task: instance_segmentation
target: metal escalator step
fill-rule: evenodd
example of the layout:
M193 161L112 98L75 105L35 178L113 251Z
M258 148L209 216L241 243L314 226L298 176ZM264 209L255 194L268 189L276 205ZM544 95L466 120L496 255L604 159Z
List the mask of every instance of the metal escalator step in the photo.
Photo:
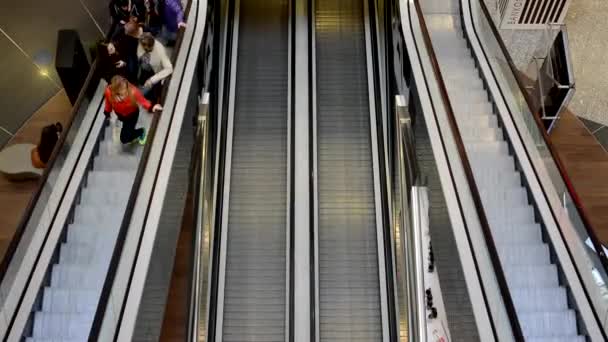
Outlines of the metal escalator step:
M552 288L518 288L511 291L513 300L518 312L524 313L529 312L558 311L568 310L568 301L566 289L563 287L554 287Z
M525 337L552 337L575 336L577 335L577 330L576 317L574 311L570 310L557 312L543 312L523 313L519 314L522 329Z
M95 291L86 290L66 289L50 287L45 287L42 302L42 312L51 313L92 313L96 312L99 293Z
M110 239L105 239L97 243L79 242L72 242L68 241L60 246L60 255L59 262L64 265L92 265L100 263L107 263L111 257L113 241Z
M494 238L498 243L505 244L543 244L540 226L537 224L524 224L511 226L506 224L494 224L492 227L492 234Z
M510 266L512 265L503 266L507 280L507 282L511 288L518 288L523 287L527 288L536 287L558 287L559 285L557 267L551 264L552 265L534 266Z
M103 284L105 277L105 270L102 270L85 266L55 264L52 269L51 282L51 287L67 289L99 290Z
M500 257L502 263L506 265L522 266L529 265L533 265L538 266L551 264L549 247L545 244L505 244L498 242L498 249Z
M73 313L54 313L36 312L34 317L33 338L70 339L85 339L88 337L93 319L92 316Z
M585 337L578 335L572 335L572 336L550 337L531 337L526 339L527 342L583 342L587 341Z
M520 204L510 208L506 207L501 207L497 202L483 207L490 224L505 224L511 226L520 225L524 225L535 221L534 212L533 207L524 203L525 204Z
M118 230L117 226L118 222L114 224L106 223L101 223L90 225L79 223L72 224L68 227L67 240L70 243L95 244L100 243L105 244L109 236L116 234Z
M284 334L270 334L264 331L253 334L253 331L248 329L241 329L237 330L233 328L230 332L224 334L224 339L228 341L253 342L284 342Z
M98 225L104 225L109 224L114 225L119 224L122 218L122 213L126 204L125 202L120 206L96 204L97 203L82 202L75 211L75 223L83 224L92 222Z

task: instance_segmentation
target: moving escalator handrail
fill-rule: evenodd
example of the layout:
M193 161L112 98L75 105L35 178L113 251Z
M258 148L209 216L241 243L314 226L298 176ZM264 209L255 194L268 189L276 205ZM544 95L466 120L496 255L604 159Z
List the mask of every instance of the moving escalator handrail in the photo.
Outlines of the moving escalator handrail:
M110 298L111 291L114 281L128 231L145 170L150 154L155 136L156 131L161 114L155 113L152 120L148 133L148 138L140 159L123 217L118 233L116 243L112 252L112 256L104 282L91 329L88 340L93 341L98 340L104 318ZM175 63L183 38L184 32L183 28L179 31L171 59L172 63ZM158 103L164 104L172 78L170 75L164 82L163 88ZM190 7L190 0L187 7L184 11L184 17L186 17Z
M380 59L378 51L380 35L377 28L379 27L377 22L379 15L375 0L367 0L368 7L371 49L371 59L373 70L373 94L376 99L375 103L376 127L369 127L376 131L377 141L377 146L379 154L378 161L379 167L381 210L382 211L384 246L384 260L386 279L386 289L387 293L392 294L396 293L394 287L393 261L392 240L390 226L389 201L389 195L387 189L390 185L389 184L386 170L388 166L384 157L387 148L384 144L384 135L382 101L380 100L382 96L381 87L385 85L381 83L380 74L381 70L380 63ZM398 338L395 336L397 324L397 309L394 301L387 300L388 322L388 334L391 340Z
M487 7L483 0L469 0L469 7L472 1L478 1L480 7L487 24L490 28L495 39L514 78L536 126L555 163L561 177L571 197L585 229L593 245L595 252L600 260L604 270L608 275L608 258L600 241L592 225L587 212L571 180L561 159L546 130L539 113L536 113L532 110L535 106L531 95L526 89L525 83L519 71L515 65L498 29L495 24ZM478 37L479 36L474 19L473 22L473 29ZM482 49L486 54L484 44L481 44ZM483 40L479 39L480 43Z
M451 129L472 197L489 253L492 264L494 268L496 277L515 340L520 341L524 341L524 336L507 283L505 273L499 258L496 244L491 232L488 219L484 210L479 191L475 182L471 165L465 149L464 143L457 124L454 113L443 78L430 36L419 0L413 0L423 36L426 49L428 52L443 104L445 108L450 128Z

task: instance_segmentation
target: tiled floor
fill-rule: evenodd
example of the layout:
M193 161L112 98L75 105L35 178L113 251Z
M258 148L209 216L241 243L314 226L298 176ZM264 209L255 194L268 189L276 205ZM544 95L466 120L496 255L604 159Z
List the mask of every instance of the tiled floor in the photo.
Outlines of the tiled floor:
M608 26L604 24L608 10L608 1L602 0L584 0L580 1L572 1L569 10L566 21L569 37L576 87L576 92L569 108L582 117L608 126L608 60L605 53L608 48Z
M608 127L591 120L580 117L579 118L583 125L587 128L588 132L594 136L602 147L608 152Z

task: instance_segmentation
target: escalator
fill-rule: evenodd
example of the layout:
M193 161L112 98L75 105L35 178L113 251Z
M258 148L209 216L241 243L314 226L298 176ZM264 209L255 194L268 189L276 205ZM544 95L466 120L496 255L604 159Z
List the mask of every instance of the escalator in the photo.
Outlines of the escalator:
M485 301L485 313L491 322L489 326L496 340L557 341L572 341L599 340L605 337L594 309L590 289L585 289L586 265L577 262L574 250L580 247L564 236L570 227L559 219L561 207L551 209L550 191L540 179L538 161L533 158L537 145L527 143L523 130L531 130L533 135L543 136L536 131L541 127L518 125L519 106L511 106L509 89L498 81L510 59L492 59L498 51L505 53L496 29L485 32L477 29L484 4L476 0L446 2L430 1L420 5L418 1L402 4L401 11L407 11L409 22L404 31L411 35L409 50L411 60L420 64L413 75L420 94L428 92L430 101L422 104L426 130L439 132L439 139L431 142L436 155L452 150L456 152L446 156L448 169L439 176L453 183L458 193L458 205L464 214L468 242L482 286L479 297ZM482 257L492 262L484 267ZM520 76L513 72L511 79ZM484 24L488 29L494 24ZM535 115L524 111L523 115Z
M533 206L528 203L526 189L522 184L522 174L516 169L514 157L510 155L508 143L499 127L497 116L490 110L492 106L462 31L458 15L429 15L426 20L444 77L449 95L480 194L500 259L525 338L546 338L557 336L570 341L584 341L583 337L578 334L575 311L569 306L565 287L559 283L558 266L551 260L549 245L543 241L540 223L536 221Z
M172 144L167 140L180 134L180 129L169 130L172 120L184 116L183 106L176 105L187 101L185 96L180 96L182 85L188 83L186 65L195 63L197 59L190 56L196 41L193 35L200 12L205 13L207 8L192 0L195 11L187 14L192 25L179 35L172 61L175 66L172 76L166 79L159 102L164 105L163 115L152 115L144 110L140 110L138 127L145 127L148 135L146 146L119 143L120 123L110 123L103 115L103 96L106 82L101 79L96 64L89 75L74 107L74 119L67 129L67 137L58 144L60 151L53 156L57 162L49 165L51 177L44 178L40 188L45 191L32 206L32 211L27 217L22 233L18 238L6 272L2 274L0 335L4 341L62 341L111 340L116 328L121 325L124 298L118 298L121 294L112 289L117 279L128 284L119 288L125 293L131 284L132 274L116 271L121 267L130 266L124 255L143 250L131 240L141 241L130 226L137 204L147 211L140 190L149 190L144 179L157 176L158 169L151 165L162 160L168 166L174 165L170 158L155 157L156 151L170 149Z
M221 248L215 341L285 341L287 337L288 287L288 266L287 233L289 228L288 195L288 50L288 0L259 1L253 0L241 0L236 9L235 22L234 55L233 64L229 117L222 216Z
M112 126L108 125L103 134L105 138L100 141L99 154L93 160L93 168L88 175L87 185L82 192L80 203L75 209L74 222L68 227L66 239L59 248L59 259L50 273L50 283L43 291L42 306L34 315L31 341L43 339L80 339L88 337L118 234L120 223L126 208L129 193L116 189L131 189L143 147L116 145L112 140ZM144 127L149 127L150 116L143 112L140 118Z
M317 244L316 253L318 317L317 322L318 341L389 341L388 325L386 283L384 264L383 229L377 146L375 131L374 103L370 99L370 85L374 72L368 56L370 33L365 1L339 0L315 1L314 16L314 39L316 86L316 195L318 199L315 210L318 216L316 227Z
M131 189L143 148L138 146L122 146L115 144L112 138L113 125L107 125L103 133L104 138L100 141L99 153L93 160L93 167L87 176L86 187L82 190L80 204L75 207L74 222L67 227L67 236L59 248L59 259L50 272L50 282L42 291L42 306L35 312L31 337L27 341L34 341L50 339L86 339L89 335L120 227L128 200L129 192L117 189ZM148 128L151 120L148 113L141 113L140 118L141 126Z

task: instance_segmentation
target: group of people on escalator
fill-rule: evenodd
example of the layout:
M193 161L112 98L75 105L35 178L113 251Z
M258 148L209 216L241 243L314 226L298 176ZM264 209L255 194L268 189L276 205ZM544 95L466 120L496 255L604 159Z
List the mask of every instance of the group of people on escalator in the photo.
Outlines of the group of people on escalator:
M123 144L138 142L143 145L146 141L146 133L144 128L136 128L139 116L139 106L150 112L162 112L162 106L158 103L164 81L173 72L173 66L166 47L174 46L179 28L185 28L183 4L178 0L110 0L109 7L113 25L108 40L100 43L97 48L101 75L108 83L104 94L105 100L104 114L109 118L112 111L122 123L120 139Z

